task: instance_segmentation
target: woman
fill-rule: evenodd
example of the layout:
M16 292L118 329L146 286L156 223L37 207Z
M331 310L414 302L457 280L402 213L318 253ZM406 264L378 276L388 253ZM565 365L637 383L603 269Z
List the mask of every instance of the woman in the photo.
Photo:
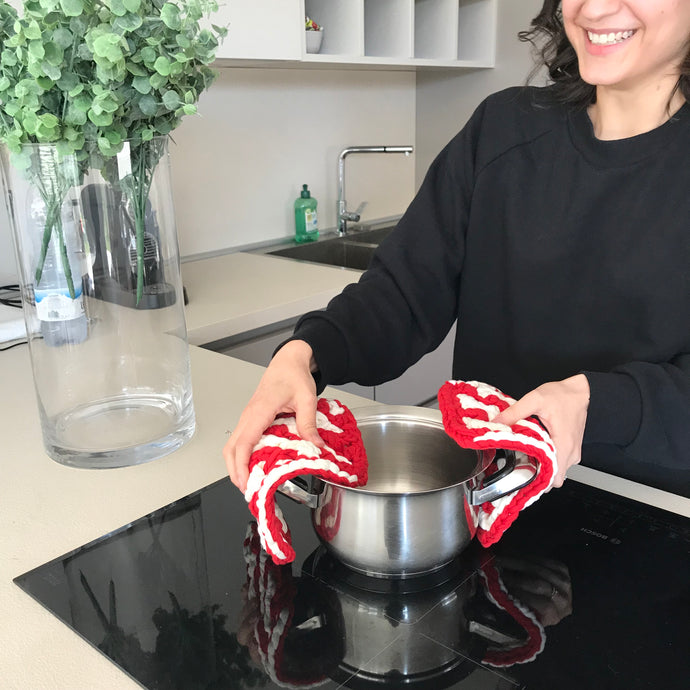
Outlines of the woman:
M440 343L457 318L452 378L486 381L519 400L496 420L508 423L536 414L551 434L557 450L560 486L568 468L584 459L586 464L690 496L690 171L686 155L690 145L690 4L681 0L547 0L523 40L547 38L541 55L553 82L548 88L513 88L489 97L434 161L419 192L394 231L380 246L369 270L322 311L307 314L299 321L293 338L277 352L223 451L232 481L243 491L251 449L277 412L294 410L302 437L321 445L314 423L317 393L326 385L354 381L368 386L394 378Z

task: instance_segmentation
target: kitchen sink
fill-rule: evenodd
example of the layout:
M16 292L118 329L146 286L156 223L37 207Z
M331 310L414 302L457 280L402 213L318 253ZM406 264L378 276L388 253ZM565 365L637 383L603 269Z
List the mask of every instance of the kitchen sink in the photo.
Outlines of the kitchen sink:
M319 242L292 246L267 253L271 255L280 256L310 262L363 270L367 269L376 246L374 245L359 244L350 241L345 238L336 238Z
M387 235L391 233L395 227L394 225L368 230L354 230L349 232L344 239L347 239L353 242L378 245Z
M305 244L297 244L267 252L268 255L279 256L304 261L360 270L367 270L374 252L379 243L393 230L394 225L368 230L353 230L343 237L338 237Z

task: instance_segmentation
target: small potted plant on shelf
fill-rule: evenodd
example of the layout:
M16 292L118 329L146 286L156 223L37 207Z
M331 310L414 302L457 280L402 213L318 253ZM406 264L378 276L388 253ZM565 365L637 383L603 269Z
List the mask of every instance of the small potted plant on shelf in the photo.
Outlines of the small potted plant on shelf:
M169 453L193 434L194 422L177 241L167 160L168 138L186 115L195 114L199 97L215 78L210 65L227 30L207 21L218 8L216 0L24 0L22 13L0 0L0 160L16 250L35 382L46 449L52 458L71 465L108 467L138 463ZM105 303L129 306L139 317L104 307ZM169 308L164 319L143 313Z
M319 25L307 16L305 19L305 27L306 49L306 53L317 53L320 51L323 38L323 33L324 31L323 26Z

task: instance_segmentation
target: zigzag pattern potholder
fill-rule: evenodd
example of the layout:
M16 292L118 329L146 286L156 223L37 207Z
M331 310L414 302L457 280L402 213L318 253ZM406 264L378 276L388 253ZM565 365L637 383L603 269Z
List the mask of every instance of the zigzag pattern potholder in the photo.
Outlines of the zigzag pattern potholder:
M516 401L494 387L481 382L449 380L441 388L437 394L446 432L462 447L482 450L499 449L515 451L518 463L515 471L524 473L527 477L536 471L536 476L528 485L508 495L475 507L474 516L477 537L481 544L486 547L498 541L504 532L515 520L522 509L530 505L551 488L558 469L555 448L549 434L539 422L533 418L519 421L511 426L493 422L494 417Z
M249 468L249 477L245 494L251 512L257 520L262 547L269 553L277 565L294 561L295 555L288 526L275 499L275 491L284 482L299 475L313 475L337 484L353 487L365 484L368 477L368 463L360 432L353 415L343 404L334 399L320 398L317 403L316 423L318 432L325 443L324 449L301 438L297 431L295 414L279 415L266 430L251 454Z

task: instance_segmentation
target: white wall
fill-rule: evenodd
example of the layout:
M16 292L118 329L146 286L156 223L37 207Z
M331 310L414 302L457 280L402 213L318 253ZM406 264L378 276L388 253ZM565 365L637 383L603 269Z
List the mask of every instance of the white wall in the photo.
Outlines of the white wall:
M417 154L416 158L417 184L421 184L424 174L436 155L462 127L482 100L491 93L509 86L524 84L532 68L533 63L529 45L518 41L517 34L520 30L528 29L531 21L541 8L544 0L498 0L498 15L496 61L495 68L471 71L419 72L417 79Z
M415 73L409 72L230 68L221 70L218 79L200 101L198 117L188 117L174 135L177 146L171 149L175 205L182 254L186 256L294 235L293 203L305 182L318 202L320 227L332 228L336 225L337 160L340 150L351 145L415 144ZM383 217L402 213L415 192L414 156L370 154L349 156L346 163L347 199L352 210L365 200L369 202L362 219Z

